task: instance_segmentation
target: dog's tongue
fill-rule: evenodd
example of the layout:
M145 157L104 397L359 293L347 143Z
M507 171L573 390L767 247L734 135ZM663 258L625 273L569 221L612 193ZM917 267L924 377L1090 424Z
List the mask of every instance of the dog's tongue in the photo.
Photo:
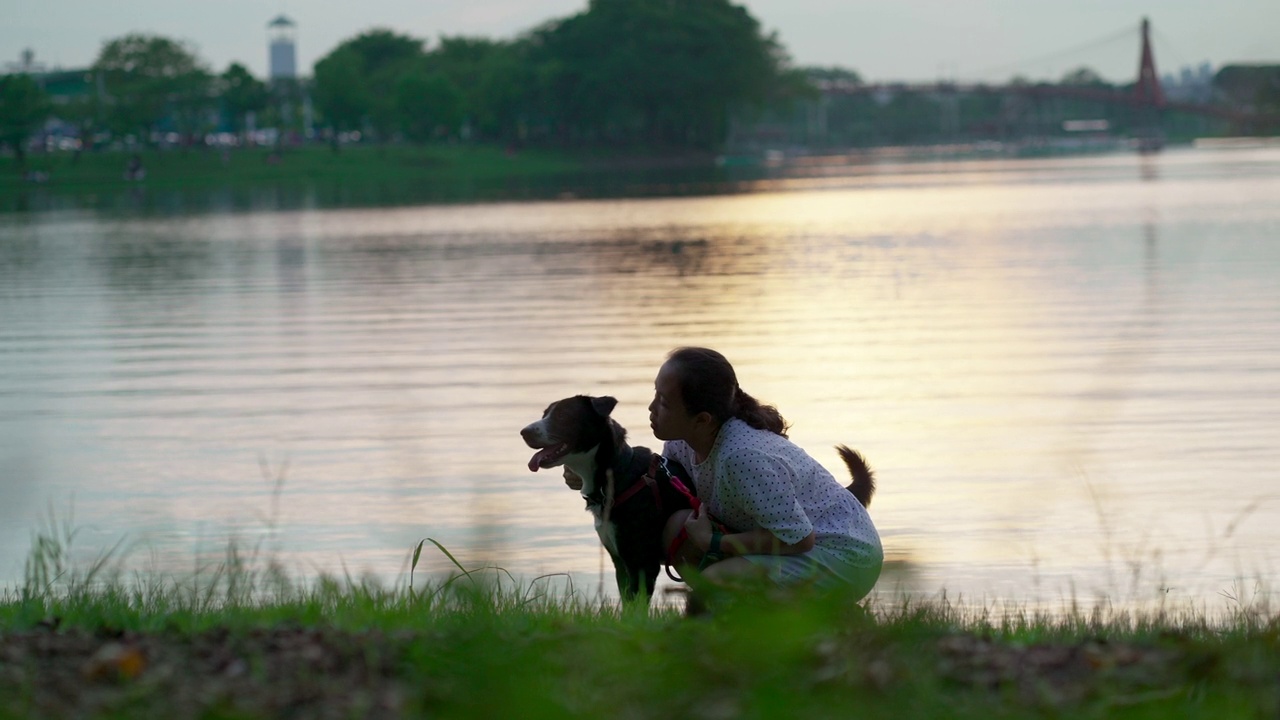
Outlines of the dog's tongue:
M529 465L530 470L536 472L538 469L551 467L568 453L568 447L567 443L560 443L555 445L538 450L530 460Z
M546 461L553 460L563 453L564 445L557 445L550 447L541 449L533 455L529 462L529 467L530 471L535 472L541 468Z

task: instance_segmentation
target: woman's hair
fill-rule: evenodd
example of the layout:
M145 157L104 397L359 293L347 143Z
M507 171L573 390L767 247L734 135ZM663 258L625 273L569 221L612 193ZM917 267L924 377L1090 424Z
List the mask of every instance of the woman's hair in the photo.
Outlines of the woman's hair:
M786 438L789 426L774 406L764 405L738 387L735 371L726 358L717 351L699 347L683 347L672 351L667 359L676 369L680 391L686 410L692 414L706 411L720 423L734 417L741 419L754 428L770 431Z

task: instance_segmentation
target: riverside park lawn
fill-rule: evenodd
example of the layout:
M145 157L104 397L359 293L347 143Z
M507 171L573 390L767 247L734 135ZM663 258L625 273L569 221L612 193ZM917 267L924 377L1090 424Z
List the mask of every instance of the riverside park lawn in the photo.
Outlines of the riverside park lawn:
M88 207L111 206L113 196L142 192L179 195L198 199L227 193L244 195L247 207L263 194L311 191L328 204L395 205L419 197L442 200L459 200L501 193L509 187L581 171L582 163L566 156L537 151L510 153L493 146L345 146L336 152L327 146L313 145L277 151L262 147L221 150L207 147L140 150L136 153L146 174L141 180L125 180L124 171L134 153L109 150L79 153L59 152L27 155L25 179L12 157L0 158L0 196L9 197L0 210L25 209L18 206L22 194L48 196Z
M858 604L841 597L754 591L711 597L711 613L684 618L678 596L650 611L583 596L555 578L518 580L495 568L456 572L452 577L405 579L394 589L344 577L302 583L232 548L225 563L185 578L125 577L102 564L77 572L33 552L25 583L0 595L0 718L655 718L1096 718L1275 718L1280 711L1280 619L1266 608L1235 606L1214 620L1199 612L1155 609L1141 614L1072 608L1046 615L1016 608L964 607L942 596L922 601L881 595Z
M457 569L452 577L413 578L420 544L402 581L390 587L354 578L291 579L270 560L229 547L224 562L181 577L124 571L109 551L84 568L68 560L74 531L55 525L35 534L22 583L0 590L0 718L624 718L631 719L804 718L1280 718L1280 615L1264 602L1226 600L1219 609L1166 607L1158 602L1141 611L1064 604L1053 613L998 603L977 607L940 596L923 599L897 595L887 587L860 604L836 595L780 595L758 589L712 599L711 614L684 618L678 596L650 611L579 593L559 578L514 579L499 569ZM268 193L306 187L317 193L353 193L352 202L396 202L395 188L426 185L466 194L528 180L539 194L590 165L580 158L479 147L309 149L286 152L280 162L269 162L266 150L143 153L147 193ZM46 161L49 179L37 184L0 169L0 210L95 205L87 199L122 195L139 186L120 178L127 154L86 152L74 165L70 155L33 156L30 168Z
M204 147L141 150L136 153L146 174L140 181L123 177L134 152L114 151L30 153L21 169L13 156L0 156L0 211L78 208L137 210L140 196L150 195L150 204L186 211L209 209L289 209L296 206L367 207L443 202L544 199L572 196L665 194L679 191L678 182L699 182L684 193L709 188L720 177L711 156L633 152L623 155L592 151L562 151L534 148L517 151L491 145L433 144L344 145L337 151L325 145L309 145L275 150L263 147L221 149Z

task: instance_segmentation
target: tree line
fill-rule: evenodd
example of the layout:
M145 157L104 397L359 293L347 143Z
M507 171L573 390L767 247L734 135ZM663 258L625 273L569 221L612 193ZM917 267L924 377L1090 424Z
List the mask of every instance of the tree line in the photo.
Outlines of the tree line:
M145 145L158 131L174 132L191 139L218 128L224 117L233 131L241 130L247 113L267 112L269 117L271 89L237 62L218 75L185 43L161 36L132 34L106 42L88 71L49 73L38 79L24 74L13 74L0 78L0 141L11 148L21 164L26 139L39 130L51 116L75 127L78 136L89 145L95 137L123 138L132 136ZM69 85L73 90L57 99L41 85L49 82Z
M160 36L132 34L106 42L88 72L85 91L53 103L38 81L22 74L0 77L0 141L21 157L25 141L53 115L76 126L80 139L133 137L145 144L159 132L197 139L214 130L242 133L252 118L258 127L303 131L303 97L310 99L311 125L333 138L352 132L377 142L462 140L508 144L707 152L724 146L735 128L786 127L770 137L815 144L854 146L943 142L960 138L1005 137L1019 126L1041 131L1026 118L1113 116L1117 111L1084 101L1057 101L1053 108L996 89L950 103L910 89L879 96L868 92L856 71L840 68L795 68L776 35L765 31L746 9L727 0L592 0L584 11L546 23L510 40L445 36L434 42L384 29L367 30L342 42L317 61L310 80L263 82L237 62L217 74L187 44ZM1280 112L1280 67L1227 68L1214 81L1223 98L1258 111ZM1096 74L1082 68L1061 78L1061 86L1106 86ZM821 142L810 135L820 105ZM1121 129L1130 121L1118 116L1112 126Z
M378 142L399 139L422 142L454 138L504 143L711 149L724 142L731 114L749 112L812 92L773 33L768 35L746 9L725 0L592 0L586 10L542 25L511 40L444 36L436 43L385 29L368 30L344 41L315 63L313 77L305 83L263 83L237 62L217 74L186 44L161 36L132 34L106 42L89 71L92 86L80 97L54 108L30 77L9 76L0 89L4 119L0 139L15 147L53 112L80 127L82 137L103 133L147 139L159 130L197 137L219 126L237 133L252 116L260 127L301 127L297 100L306 92L313 102L315 126L339 133L357 131Z
M429 50L419 40L387 31L370 31L343 43L315 64L315 103L337 130L368 130L381 139L399 134L416 141L460 134L508 143L542 142L573 146L608 145L709 149L718 146L726 136L730 114L757 110L811 93L801 74L790 68L786 54L774 35L767 35L745 9L723 0L593 0L585 12L546 24L512 41L446 37Z

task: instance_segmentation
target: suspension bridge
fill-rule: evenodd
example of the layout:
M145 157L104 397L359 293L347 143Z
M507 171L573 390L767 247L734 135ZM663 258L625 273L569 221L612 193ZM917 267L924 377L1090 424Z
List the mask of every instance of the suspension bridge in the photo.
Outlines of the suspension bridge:
M1220 100L1196 101L1170 98L1163 89L1156 68L1150 20L1143 18L1140 25L1141 44L1136 77L1132 84L1110 85L1105 83L1033 82L1016 80L1000 85L985 82L941 81L922 83L866 83L843 80L820 81L816 83L823 96L866 95L883 99L902 93L915 93L930 97L946 108L955 108L958 97L999 97L1005 100L1004 118L997 123L1012 124L1043 123L1043 118L1055 114L1046 105L1068 101L1082 101L1102 106L1127 108L1138 134L1153 134L1164 114L1173 113L1210 118L1228 123L1232 131L1244 134L1266 134L1280 132L1280 113L1260 111L1255 108L1230 105ZM1131 32L1126 30L1121 37L1131 37Z

